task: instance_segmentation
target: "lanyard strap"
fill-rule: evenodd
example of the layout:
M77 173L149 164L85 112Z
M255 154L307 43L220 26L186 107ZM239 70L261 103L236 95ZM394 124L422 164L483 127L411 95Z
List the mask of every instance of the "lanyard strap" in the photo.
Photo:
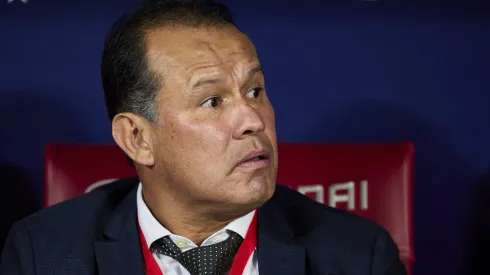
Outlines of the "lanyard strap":
M246 265L250 257L254 251L256 247L257 243L256 232L257 225L256 212L255 213L244 240L241 245L236 255L231 268L229 275L242 275ZM139 229L139 233L142 250L144 258L145 266L147 275L163 275L163 273L149 248L147 247L145 238L140 226Z

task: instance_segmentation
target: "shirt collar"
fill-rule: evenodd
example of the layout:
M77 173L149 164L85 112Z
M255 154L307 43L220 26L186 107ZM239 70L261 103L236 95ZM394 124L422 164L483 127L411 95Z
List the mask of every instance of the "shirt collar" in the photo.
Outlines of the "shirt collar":
M139 182L137 193L137 209L139 224L146 241L147 246L150 247L153 242L165 236L169 236L173 239L179 238L182 239L187 239L184 237L173 234L160 223L157 220L153 215L144 201L142 194L142 186ZM226 232L226 230L231 230L238 234L244 239L254 215L255 210L231 222L224 228L215 233L206 239L202 244L211 244L210 241L214 239L218 235ZM192 241L188 240L186 241L190 242Z

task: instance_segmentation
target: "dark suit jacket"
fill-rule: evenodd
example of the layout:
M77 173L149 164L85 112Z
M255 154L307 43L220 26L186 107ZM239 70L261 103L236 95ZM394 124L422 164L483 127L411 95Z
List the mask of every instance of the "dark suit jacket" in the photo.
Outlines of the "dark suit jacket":
M0 164L0 209L2 209L2 214L0 217L0 251L1 251L10 229L15 222L39 210L39 206L33 189L25 172L18 167L2 164ZM19 203L18 198L22 197L22 203Z
M145 271L138 232L136 200L136 187L139 179L132 178L118 181L95 190L90 193L43 210L18 222L13 226L5 245L2 255L1 268L3 275L85 275L91 274L110 275L143 275ZM261 275L317 275L399 275L406 274L405 268L400 261L397 248L387 232L374 223L353 215L315 202L295 191L278 185L274 197L258 210L258 249L259 271Z

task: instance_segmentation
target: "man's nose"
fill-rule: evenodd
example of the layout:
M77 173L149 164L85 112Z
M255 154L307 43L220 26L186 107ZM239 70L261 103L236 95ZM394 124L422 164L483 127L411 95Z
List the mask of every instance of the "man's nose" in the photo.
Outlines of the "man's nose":
M237 123L235 128L234 135L234 139L242 139L248 136L255 135L259 135L264 132L266 127L261 115L259 107L248 104L245 102L239 104L236 109L234 115Z

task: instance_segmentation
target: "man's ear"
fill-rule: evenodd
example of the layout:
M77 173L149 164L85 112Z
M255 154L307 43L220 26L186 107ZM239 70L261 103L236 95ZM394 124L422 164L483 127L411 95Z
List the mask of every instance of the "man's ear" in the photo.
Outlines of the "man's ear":
M152 127L149 121L142 117L132 113L119 113L112 121L112 134L115 141L118 145L126 154L130 158L136 163L147 166L153 166L155 162L152 139Z

